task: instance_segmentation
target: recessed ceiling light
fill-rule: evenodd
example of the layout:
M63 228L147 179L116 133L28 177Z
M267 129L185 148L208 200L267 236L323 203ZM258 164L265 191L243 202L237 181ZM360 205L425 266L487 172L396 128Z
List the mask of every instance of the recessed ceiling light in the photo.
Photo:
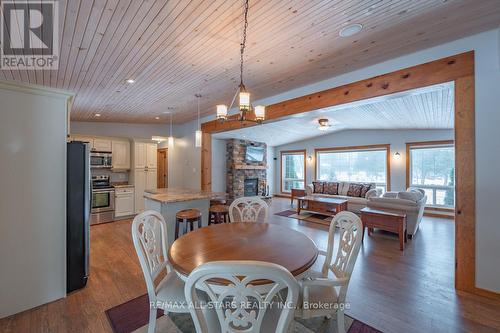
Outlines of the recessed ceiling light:
M97 113L96 112L95 117L99 117L102 115L99 113Z
M136 83L135 82L135 80L130 78L131 79L127 79L126 82L130 84Z
M343 28L339 31L339 36L344 37L349 37L354 35L360 32L363 28L363 27L361 24L357 23L356 24L352 24L347 26Z
M155 117L156 120L159 120L161 118L159 117Z

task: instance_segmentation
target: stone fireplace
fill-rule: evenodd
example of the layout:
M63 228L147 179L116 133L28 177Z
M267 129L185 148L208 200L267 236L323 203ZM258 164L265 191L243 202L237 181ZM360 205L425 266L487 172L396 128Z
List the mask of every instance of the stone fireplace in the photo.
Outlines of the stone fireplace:
M267 147L265 143L255 142L246 140L232 139L228 139L226 147L226 156L227 160L226 165L227 170L226 189L230 201L243 196L249 196L262 195L266 192L267 182L266 184L267 170L267 154L264 154L264 159L260 162L245 160L247 146L262 147L267 152Z

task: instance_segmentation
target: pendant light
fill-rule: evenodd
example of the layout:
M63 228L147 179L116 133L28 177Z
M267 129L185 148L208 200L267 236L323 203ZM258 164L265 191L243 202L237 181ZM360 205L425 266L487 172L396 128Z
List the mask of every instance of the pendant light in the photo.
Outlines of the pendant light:
M250 99L250 94L247 90L243 82L244 53L246 45L248 21L249 1L245 0L244 5L244 21L242 41L240 45L240 83L230 105L221 104L216 106L216 118L222 122L231 121L242 121L240 122L249 121L261 124L265 117L265 106L259 105L253 108ZM239 102L239 117L236 119L230 119L228 116L228 112L232 107L237 97ZM254 114L253 117L248 118L248 114L253 110Z
M169 147L173 147L174 143L173 131L172 120L172 112L170 112L170 126L169 130L168 145Z
M198 148L202 146L202 134L200 120L200 100L201 96L200 94L196 94L195 96L197 99L197 121L198 119L197 125L197 129L195 132L195 147L197 147Z

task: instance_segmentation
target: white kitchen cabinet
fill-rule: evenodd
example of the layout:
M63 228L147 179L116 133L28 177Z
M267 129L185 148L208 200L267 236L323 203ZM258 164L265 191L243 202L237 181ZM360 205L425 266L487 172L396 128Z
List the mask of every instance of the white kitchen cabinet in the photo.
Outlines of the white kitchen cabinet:
M146 163L147 167L151 169L152 168L156 169L157 167L157 144L153 143L148 143L147 146L146 151L147 149L146 158Z
M147 143L139 142L134 142L134 168L138 169L142 169L146 167L147 165Z
M76 141L87 142L90 144L90 148L92 149L94 140L94 138L89 136L79 135L72 135L71 137L73 141Z
M112 168L116 170L126 170L130 169L130 142L127 140L112 140Z
M144 209L144 191L147 189L155 189L157 186L157 170L153 169L135 169L133 173L133 183L135 187L135 213L141 213Z
M157 170L155 169L148 169L146 172L146 189L156 189L157 187Z
M126 216L133 215L135 211L134 200L135 202L134 193L134 188L116 188L115 191L115 217L121 217Z
M110 152L112 151L112 142L110 139L98 138L94 138L93 143L93 148L95 151Z

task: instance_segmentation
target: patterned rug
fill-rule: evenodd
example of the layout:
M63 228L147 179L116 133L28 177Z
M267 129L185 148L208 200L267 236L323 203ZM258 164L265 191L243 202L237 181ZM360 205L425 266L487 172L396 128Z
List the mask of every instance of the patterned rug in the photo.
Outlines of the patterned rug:
M145 294L127 302L106 310L106 314L114 333L146 333L149 319L149 302L147 294ZM163 315L163 311L158 311L156 328L156 332L181 333L195 333L194 323L191 318L190 314L175 314L169 313L168 316ZM290 328L289 333L337 333L336 323L334 319L315 318L310 320L298 320L294 321ZM349 333L378 333L381 332L361 322L346 316L345 323Z
M281 212L275 213L275 215L291 218L296 219L303 220L308 222L330 225L332 218L331 216L327 216L320 214L311 213L306 211L302 211L299 215L296 210L286 210Z

